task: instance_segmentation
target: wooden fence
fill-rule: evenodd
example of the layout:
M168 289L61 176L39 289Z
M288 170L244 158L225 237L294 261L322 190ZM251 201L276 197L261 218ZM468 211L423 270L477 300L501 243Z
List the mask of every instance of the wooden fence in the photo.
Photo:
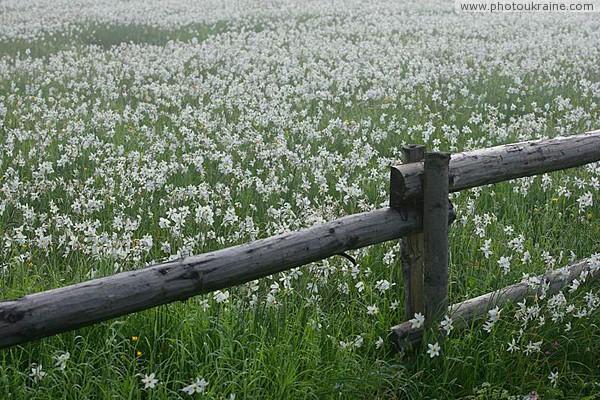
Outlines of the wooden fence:
M447 312L448 240L448 226L454 219L453 207L448 200L448 193L472 187L579 166L600 160L600 130L568 137L524 142L449 155L444 153L426 153L423 147L411 146L404 149L407 163L392 167L390 185L390 207L349 216L299 231L286 233L246 244L183 259L172 261L27 296L14 300L0 302L0 348L6 347L67 331L138 311L236 285L340 254L346 251L404 237L403 254L403 267L405 290L405 318L411 318L415 312L424 312L429 326L443 312ZM525 296L530 290L522 283L449 307L453 319L464 322L485 313L486 307ZM399 343L417 342L423 328L412 329L411 324L406 322L391 329ZM552 280L551 290L558 290L572 279L557 279L558 274L551 272L544 277ZM587 266L585 260L569 267L573 278Z

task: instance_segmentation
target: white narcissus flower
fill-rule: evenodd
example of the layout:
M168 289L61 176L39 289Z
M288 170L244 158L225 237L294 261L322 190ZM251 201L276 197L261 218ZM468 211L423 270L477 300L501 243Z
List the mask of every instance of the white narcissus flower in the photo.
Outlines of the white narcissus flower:
M379 290L382 293L394 286L395 286L395 283L391 283L388 281L384 279L385 280L380 280L376 282L375 289Z
M489 321L494 323L498 321L500 317L500 314L499 307L496 307L488 311Z
M37 365L33 364L31 368L32 372L28 375L33 378L34 382L38 382L42 380L45 376L46 374L47 373L42 370L42 364Z
M357 336L353 344L354 344L354 347L359 348L362 346L364 339L362 336L363 335L357 335Z
M445 319L440 323L441 327L446 333L448 335L450 335L451 331L454 329L453 322L452 318L447 315L443 318Z
M577 200L579 204L579 206L580 212L584 212L586 207L591 207L593 204L593 197L592 193L588 191Z
M511 342L508 343L507 351L512 353L519 350L519 348L514 338L512 338Z
M142 378L141 382L144 383L144 389L154 388L159 382L155 377L155 373L151 373L150 375L146 375Z
M548 377L548 378L554 387L556 387L558 383L558 379L559 375L557 371L553 372L551 372Z
M414 318L409 320L411 324L411 329L418 329L420 328L424 325L425 319L424 315L421 313L414 313Z
M67 362L70 358L70 353L68 352L66 352L62 354L55 357L56 361L55 366L61 368L59 369L64 370L66 368L66 364Z
M434 343L436 344L428 344L428 348L427 354L429 354L430 358L433 358L440 355L441 348L438 342Z
M527 355L541 351L541 346L543 342L541 341L535 342L529 341L529 343L528 343L523 351L523 353Z
M490 257L493 253L490 249L491 241L491 239L487 239L486 241L485 239L483 246L480 247L480 250L483 252L486 259L489 259Z
M510 265L511 257L508 257L502 256L498 262L497 262L499 266L503 269L504 273L504 274L508 274L509 271L510 273Z
M379 312L379 311L378 307L374 304L373 305L367 306L367 314L369 315L373 315L373 316L378 314Z
M180 390L190 395L195 395L193 394L198 393L200 394L204 393L206 388L209 384L204 378L196 378L196 381Z
M213 296L217 303L228 303L230 295L229 291L227 290L224 292L220 292L222 291L218 290L214 292Z

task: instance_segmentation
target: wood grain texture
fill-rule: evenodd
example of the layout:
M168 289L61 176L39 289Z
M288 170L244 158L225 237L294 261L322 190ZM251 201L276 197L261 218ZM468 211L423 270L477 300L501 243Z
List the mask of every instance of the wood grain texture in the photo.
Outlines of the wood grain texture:
M413 317L415 313L424 313L423 276L424 250L423 237L423 233L416 233L402 238L401 247L401 257L404 288L404 318L407 320ZM404 164L420 161L424 159L425 151L425 146L421 145L407 145L402 148L403 160ZM422 210L422 204L421 199L408 200L407 204Z
M454 192L473 187L580 166L600 160L600 130L564 137L523 142L453 154L449 167L449 191ZM390 207L396 207L405 203L408 199L422 197L422 189L423 162L419 163L403 164L391 167L390 194Z
M71 330L130 313L240 284L323 259L345 251L396 239L422 230L422 219L420 210L408 208L400 210L384 208L378 210L349 216L307 229L283 234L246 244L183 259L159 264L74 285L26 296L15 300L0 302L0 348Z
M448 227L445 216L449 207L448 192L448 169L451 156L447 153L427 153L425 157L423 209L424 263L423 276L423 294L425 309L426 325L435 323L440 312L444 312L447 305L449 265L448 232Z

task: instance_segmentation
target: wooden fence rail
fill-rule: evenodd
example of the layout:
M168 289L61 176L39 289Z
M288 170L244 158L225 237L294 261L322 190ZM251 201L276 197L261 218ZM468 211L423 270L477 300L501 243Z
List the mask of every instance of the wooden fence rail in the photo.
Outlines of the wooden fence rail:
M246 244L183 259L172 261L27 296L14 300L0 302L0 348L7 347L85 326L134 312L240 284L323 259L347 251L419 233L423 230L423 210L418 201L411 204L406 200L422 198L423 163L414 163L392 168L390 203L392 207L350 216L296 232L286 233ZM600 130L570 137L526 142L453 155L449 163L449 190L453 191L504 180L583 165L600 160ZM454 213L450 204L448 210L446 224L453 220Z
M586 133L563 137L510 144L453 154L450 161L449 170L449 191L454 192L478 186L580 166L600 160L600 129ZM414 163L392 166L391 177L390 206L394 207L404 204L408 198L422 198L423 162Z
M246 244L187 258L154 265L142 269L124 272L57 289L30 295L11 301L0 302L0 348L71 330L123 315L240 284L336 255L349 250L399 238L422 230L422 212L416 208L406 208L399 210L384 208L378 210L349 216L307 229L283 234ZM453 211L449 209L449 219L453 218Z
M449 307L446 314L452 319L454 328L469 327L474 320L487 318L487 310L497 306L501 308L509 302L515 303L529 296L536 295L543 295L550 297L566 287L572 282L580 277L583 271L589 271L587 281L600 279L600 267L594 264L598 261L583 259L562 269L549 271L545 274L535 277L541 282L545 282L547 286L537 285L532 285L526 282L521 282L453 305ZM391 328L396 344L403 348L419 345L425 326L413 328L410 321L406 321Z

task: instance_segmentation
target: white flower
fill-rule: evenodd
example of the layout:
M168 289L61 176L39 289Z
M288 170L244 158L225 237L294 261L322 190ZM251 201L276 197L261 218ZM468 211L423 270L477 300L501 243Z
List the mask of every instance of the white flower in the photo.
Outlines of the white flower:
M353 344L354 344L354 347L359 348L362 346L364 339L361 335L357 335L357 336Z
M551 372L548 378L554 387L556 387L558 383L558 377L559 375L557 371L555 372Z
M182 389L180 390L190 395L192 395L196 393L200 393L201 394L205 392L205 388L210 384L203 378L201 379L196 377L196 381Z
M592 255L591 254L588 264L589 269L593 272L600 270L600 253L596 253Z
M28 375L33 378L34 382L38 382L42 380L45 376L46 374L47 373L42 370L42 366L40 363L39 365L33 364L31 370L32 372Z
M159 381L155 377L155 373L151 373L150 375L145 375L141 380L142 383L144 383L144 389L154 388Z
M161 217L160 219L159 217L159 227L163 229L169 228L171 223L170 220L166 219Z
M379 311L378 307L374 304L373 305L367 306L367 314L370 315L376 315L380 312Z
M584 212L585 208L589 207L593 205L593 197L592 193L588 191L577 200L579 204L579 208L580 212Z
M222 292L219 290L218 290L214 292L213 296L217 303L228 303L229 299L230 296L229 291Z
M208 299L202 299L198 301L204 312L205 311L206 311L210 308L209 301Z
M380 347L383 345L384 341L380 336L376 342L375 341L376 349L382 348Z
M450 335L451 331L454 329L452 317L451 319L447 314L445 317L444 315L444 320L440 322L441 328L447 333L445 334Z
M268 293L265 301L266 305L271 306L275 306L277 303L276 297L272 293Z
M511 342L508 343L508 346L507 351L512 353L520 349L518 347L516 342L514 338L512 338Z
M427 354L429 354L430 358L432 358L440 355L440 352L441 348L438 342L434 343L436 344L428 344L428 348Z
M385 253L383 258L383 262L386 266L390 266L394 262L396 251L395 253L394 249L390 249Z
M363 282L361 281L360 281L356 283L355 287L359 293L364 291L365 286Z
M541 348L542 341L536 342L534 342L530 341L526 346L525 350L522 351L527 355L536 352L540 352Z
M507 274L509 271L510 273L510 262L512 257L508 257L502 256L497 262L499 266L503 269L505 274Z
M375 289L379 290L382 293L389 289L395 285L395 283L391 283L388 281L384 279L385 280L380 280L376 282Z
M494 322L494 323L498 321L500 316L499 306L496 307L488 311L489 319L489 321Z
M579 287L580 283L578 279L574 279L569 286L569 292L571 293L576 291Z
M411 329L418 329L422 327L425 321L425 318L423 314L419 313L415 313L414 316L414 318L409 320L409 321L411 324Z
M70 353L68 352L66 352L62 354L55 357L56 361L55 366L61 368L59 369L64 370L66 368L66 364L70 357Z
M495 324L495 322L491 321L486 321L483 326L483 328L486 332L490 333L492 329Z
M490 249L491 241L491 239L488 239L484 241L484 245L480 247L480 250L483 252L486 259L489 259L490 257L493 253Z

